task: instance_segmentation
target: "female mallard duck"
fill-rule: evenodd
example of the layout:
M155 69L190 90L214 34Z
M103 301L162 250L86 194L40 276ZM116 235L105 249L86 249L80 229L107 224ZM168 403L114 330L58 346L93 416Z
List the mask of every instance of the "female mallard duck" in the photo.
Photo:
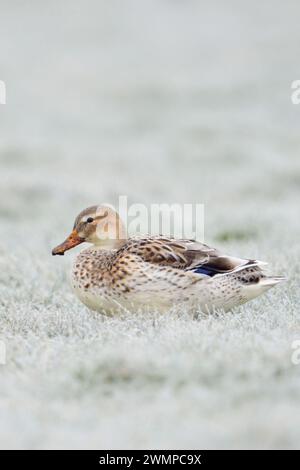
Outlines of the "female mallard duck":
M84 242L90 243L94 246L82 250L76 258L72 270L72 285L79 299L91 309L109 313L122 308L151 306L160 309L167 309L175 305L180 305L206 312L221 308L227 311L258 296L282 280L282 277L268 277L263 270L264 263L254 260L236 258L222 254L215 249L194 240L179 240L162 236L144 236L127 238L123 224L116 212L105 206L94 206L86 209L79 214L75 221L72 233L62 244L53 249L52 255L62 255L68 250Z

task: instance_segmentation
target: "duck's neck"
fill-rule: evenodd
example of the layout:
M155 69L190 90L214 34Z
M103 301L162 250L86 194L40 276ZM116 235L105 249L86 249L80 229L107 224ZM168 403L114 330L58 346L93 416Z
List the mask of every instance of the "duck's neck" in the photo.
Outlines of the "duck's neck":
M101 226L101 222L92 239L90 240L94 245L97 248L109 250L113 250L118 249L124 245L127 240L127 232L123 223L118 214L113 213L110 217L109 216Z
M98 240L100 241L93 244L93 245L95 249L97 249L102 250L100 249L107 250L115 250L119 249L126 243L127 239L125 238L123 239L114 239Z

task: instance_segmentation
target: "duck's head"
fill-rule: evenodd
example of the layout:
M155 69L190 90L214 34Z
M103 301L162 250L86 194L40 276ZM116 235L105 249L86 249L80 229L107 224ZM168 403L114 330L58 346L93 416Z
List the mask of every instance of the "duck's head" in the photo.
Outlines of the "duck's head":
M122 222L117 213L109 206L100 205L90 207L82 211L76 218L74 223L73 230L66 240L52 250L52 255L63 255L68 250L84 242L90 243L101 248L108 249L117 248L124 243L126 236L125 230Z

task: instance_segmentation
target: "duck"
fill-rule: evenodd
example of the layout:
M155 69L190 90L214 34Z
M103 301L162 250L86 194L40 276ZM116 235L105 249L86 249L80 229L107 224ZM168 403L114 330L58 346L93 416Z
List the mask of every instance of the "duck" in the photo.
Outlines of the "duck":
M52 250L52 255L63 255L69 250L83 243L90 244L75 257L71 272L71 284L79 300L90 309L102 313L111 315L123 310L133 312L140 309L155 309L163 311L176 307L208 314L220 310L226 312L257 297L284 280L283 276L269 276L266 272L267 263L252 259L245 259L224 254L218 250L196 240L174 238L161 235L139 235L128 237L123 223L117 212L109 205L95 205L85 209L76 217L72 231L65 241Z

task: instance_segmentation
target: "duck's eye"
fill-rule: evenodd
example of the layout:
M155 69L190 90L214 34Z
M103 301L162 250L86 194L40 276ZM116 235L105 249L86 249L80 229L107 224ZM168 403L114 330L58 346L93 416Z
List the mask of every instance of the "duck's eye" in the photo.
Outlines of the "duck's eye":
M92 223L94 220L94 218L90 217L86 220L86 223Z

